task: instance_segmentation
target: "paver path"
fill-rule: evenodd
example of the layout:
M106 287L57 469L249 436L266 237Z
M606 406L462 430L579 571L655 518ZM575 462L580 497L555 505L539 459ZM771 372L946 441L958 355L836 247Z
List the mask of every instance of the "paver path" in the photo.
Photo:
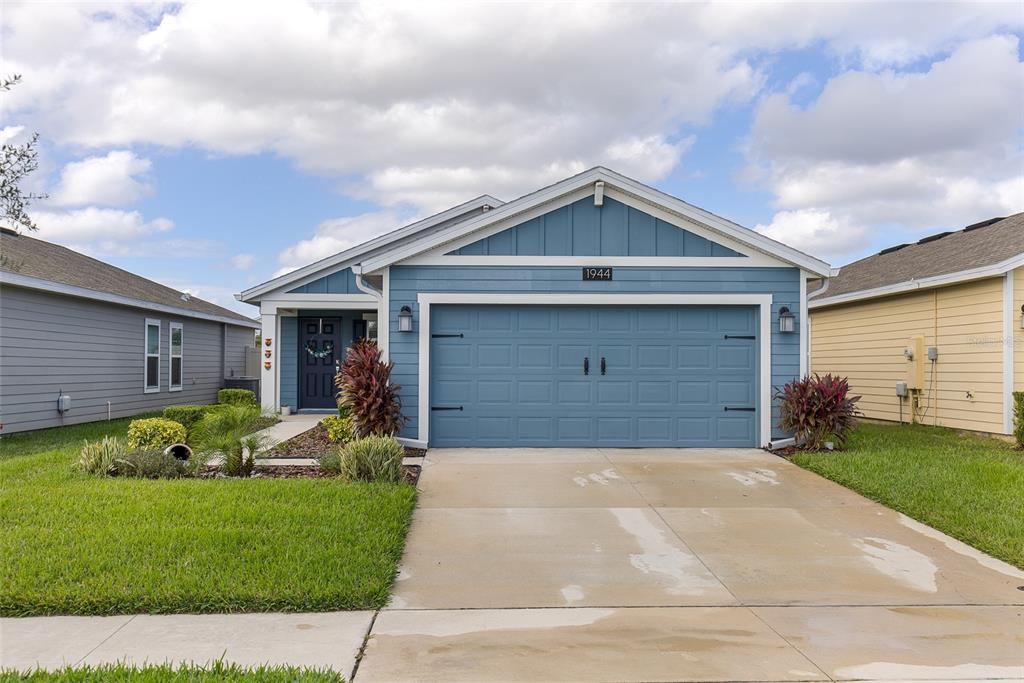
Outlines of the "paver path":
M421 493L392 603L375 619L355 683L414 681L572 681L1021 679L1024 669L1024 573L772 455L756 450L452 450L430 450L420 483Z

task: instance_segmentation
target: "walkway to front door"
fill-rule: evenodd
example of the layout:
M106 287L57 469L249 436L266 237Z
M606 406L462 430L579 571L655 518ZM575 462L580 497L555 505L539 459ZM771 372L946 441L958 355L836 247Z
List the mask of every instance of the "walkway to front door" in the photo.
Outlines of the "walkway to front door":
M756 450L464 450L429 450L420 485L422 491L391 607L377 615L355 683L375 681L611 681L901 679L1017 679L1024 676L1024 636L1021 629L1024 573L772 455Z

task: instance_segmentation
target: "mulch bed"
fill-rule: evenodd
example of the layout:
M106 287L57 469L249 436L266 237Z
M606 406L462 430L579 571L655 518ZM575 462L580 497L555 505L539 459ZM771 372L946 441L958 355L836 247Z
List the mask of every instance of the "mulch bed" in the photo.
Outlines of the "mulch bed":
M269 458L316 458L335 449L337 444L329 440L326 428L319 424L316 427L278 444L260 457ZM406 457L423 457L427 451L423 449L405 447L405 453Z
M337 478L337 474L329 472L315 465L271 465L269 466L256 466L249 478L284 479L322 479ZM418 465L402 465L403 477L406 482L414 486L417 484L422 468ZM219 470L215 467L207 467L200 472L198 477L204 479L228 478L219 475Z

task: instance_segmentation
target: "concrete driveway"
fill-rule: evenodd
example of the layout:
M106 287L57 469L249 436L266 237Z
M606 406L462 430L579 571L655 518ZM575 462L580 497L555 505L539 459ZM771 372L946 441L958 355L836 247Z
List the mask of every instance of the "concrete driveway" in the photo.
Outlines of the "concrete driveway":
M1024 669L1024 573L776 457L757 450L464 450L430 450L420 483L421 495L392 604L377 616L354 681L572 681L1021 679Z

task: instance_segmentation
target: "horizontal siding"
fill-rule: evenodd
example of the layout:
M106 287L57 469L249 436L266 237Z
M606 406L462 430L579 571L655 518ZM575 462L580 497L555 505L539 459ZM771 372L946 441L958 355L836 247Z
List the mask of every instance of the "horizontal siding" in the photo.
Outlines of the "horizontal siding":
M923 335L926 347L937 346L938 362L924 361L925 382L918 419L923 423L989 432L1002 432L1002 278L995 278L958 285L811 311L812 371L848 376L854 393L863 397L858 406L867 418L899 420L901 403L895 394L895 383L906 379L910 363L902 355L914 336ZM910 421L910 401L902 402L904 420Z
M113 418L161 409L172 404L215 402L217 390L223 386L222 362L227 375L244 375L244 347L255 344L252 329L86 300L5 286L0 294L0 419L5 433L106 419L108 400ZM144 329L146 317L161 321L161 391L148 394L144 392ZM182 322L184 339L182 391L169 392L169 323ZM71 396L73 408L61 417L55 407L60 391Z
M403 432L404 436L415 438L418 433L418 334L419 315L417 296L420 292L570 293L766 293L774 295L772 322L772 385L778 387L799 375L799 335L777 333L777 314L782 305L799 312L799 270L791 268L615 268L613 281L583 282L579 267L464 267L392 266L390 278L390 358L395 364L392 377L402 388L403 411L409 420ZM397 314L404 304L412 307L414 314L414 332L398 333ZM777 427L779 410L773 408L773 439L785 436Z

